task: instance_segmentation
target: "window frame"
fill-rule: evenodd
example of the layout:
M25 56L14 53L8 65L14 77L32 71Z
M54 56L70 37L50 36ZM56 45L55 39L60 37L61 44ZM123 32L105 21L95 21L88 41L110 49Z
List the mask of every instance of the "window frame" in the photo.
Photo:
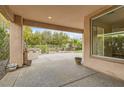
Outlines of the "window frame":
M92 21L107 14L111 12L119 9L123 7L124 7L124 6L119 6L106 12L100 14L96 16L90 18L90 57L93 58L94 58L102 60L109 62L113 62L117 63L124 64L124 59L111 57L103 56L101 56L93 54L93 28Z

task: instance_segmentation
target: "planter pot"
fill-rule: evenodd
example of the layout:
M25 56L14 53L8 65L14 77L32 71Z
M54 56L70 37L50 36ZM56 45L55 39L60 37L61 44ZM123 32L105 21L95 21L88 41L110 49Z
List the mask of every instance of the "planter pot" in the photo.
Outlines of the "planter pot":
M8 72L9 70L9 72L12 71L13 71L17 69L17 64L8 64L6 68Z
M82 58L78 57L75 57L75 60L76 64L81 65Z
M32 60L27 60L25 64L25 65L30 66L31 66Z

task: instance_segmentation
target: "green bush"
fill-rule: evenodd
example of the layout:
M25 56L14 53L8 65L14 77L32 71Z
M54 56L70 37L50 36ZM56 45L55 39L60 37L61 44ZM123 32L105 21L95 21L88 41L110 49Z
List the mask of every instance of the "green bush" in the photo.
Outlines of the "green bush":
M41 53L49 53L49 49L47 45L36 45L33 47L38 48L41 50Z
M6 60L9 56L9 36L6 31L5 28L0 26L0 60Z

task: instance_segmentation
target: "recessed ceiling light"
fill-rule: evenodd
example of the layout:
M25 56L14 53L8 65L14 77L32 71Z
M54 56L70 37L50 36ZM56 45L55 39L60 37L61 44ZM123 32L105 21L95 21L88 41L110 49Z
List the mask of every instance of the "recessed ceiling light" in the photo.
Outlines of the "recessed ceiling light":
M51 15L50 17L49 15L48 19L52 19Z

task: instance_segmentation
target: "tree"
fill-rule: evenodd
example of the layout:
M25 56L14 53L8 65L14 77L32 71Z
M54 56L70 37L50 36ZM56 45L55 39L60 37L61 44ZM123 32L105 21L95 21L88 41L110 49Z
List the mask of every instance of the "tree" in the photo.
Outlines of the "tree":
M77 48L82 47L81 41L76 39L71 39L66 33L62 32L53 32L53 34L50 30L46 30L42 32L37 31L33 32L32 33L32 29L29 27L24 27L24 38L26 39L24 39L27 44L32 46L35 47L44 48L42 47L48 48L48 46L51 47L48 45L52 45L52 49L53 47L59 49L57 48L61 48L64 49L67 45L68 44L72 45L73 48L73 46Z
M27 43L25 44L30 44L32 39L32 31L31 27L27 26L25 26L23 27L24 35L24 41Z
M61 38L60 39L61 45L66 45L69 41L69 36L68 35L64 33L60 33L61 37L60 35Z
M72 39L72 43L74 47L78 50L82 48L82 42L80 40L76 39Z
M52 40L52 35L51 31L45 30L47 31L44 31L40 34L42 34L42 44L51 44Z
M57 32L54 32L52 36L52 44L54 45L58 45L59 40L59 36Z
M42 41L41 39L42 39L40 32L36 32L32 34L31 39L31 43L29 44L34 45L41 45Z

